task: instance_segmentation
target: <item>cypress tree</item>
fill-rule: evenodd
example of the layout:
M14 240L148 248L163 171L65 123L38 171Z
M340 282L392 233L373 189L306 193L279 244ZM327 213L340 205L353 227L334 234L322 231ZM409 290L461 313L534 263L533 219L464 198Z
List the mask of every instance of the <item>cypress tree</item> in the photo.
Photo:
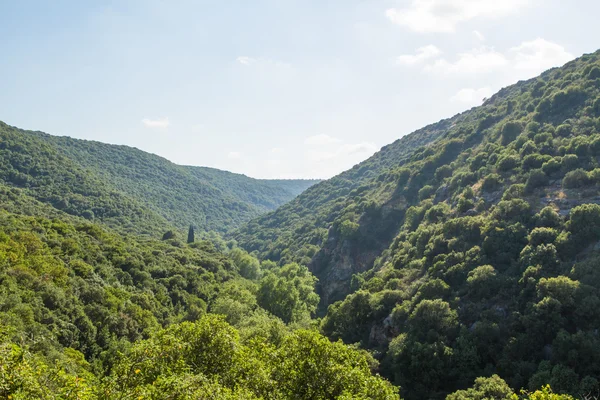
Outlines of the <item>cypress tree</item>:
M193 225L190 225L188 233L188 236L187 243L194 243L195 238L194 229Z

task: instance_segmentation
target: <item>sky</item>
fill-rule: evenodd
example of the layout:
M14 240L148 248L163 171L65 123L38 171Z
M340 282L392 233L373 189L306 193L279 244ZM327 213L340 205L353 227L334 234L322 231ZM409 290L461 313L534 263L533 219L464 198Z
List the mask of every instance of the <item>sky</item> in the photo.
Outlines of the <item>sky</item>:
M483 99L506 86L600 48L599 0L331 0L138 0L0 1L0 119L10 125L52 134L132 146L164 157L178 164L216 167L258 178L329 178L367 158L383 146L419 128L481 104Z

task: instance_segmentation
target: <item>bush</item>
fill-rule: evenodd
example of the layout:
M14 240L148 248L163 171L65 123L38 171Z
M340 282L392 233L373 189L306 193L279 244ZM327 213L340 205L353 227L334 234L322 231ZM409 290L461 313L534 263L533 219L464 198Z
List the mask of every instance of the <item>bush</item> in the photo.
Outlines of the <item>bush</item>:
M543 244L549 244L554 242L558 235L558 233L555 229L551 228L543 227L540 227L533 229L529 235L528 239L530 246L537 246Z
M419 190L418 195L419 200L421 200L421 201L430 197L434 194L435 190L435 188L434 187L430 185L427 185L425 186Z
M575 169L579 167L579 159L577 155L571 154L566 154L562 159L562 167L565 172L567 172Z
M569 227L571 232L575 235L587 242L600 238L600 205L594 204L585 204L571 209Z
M444 165L440 167L435 171L435 176L436 180L440 181L448 177L452 176L453 170L452 172L452 168L448 165Z
M548 132L543 132L545 133L540 133L535 135L534 138L534 142L537 144L541 144L547 142L551 142L553 138L552 134Z
M505 156L500 158L497 163L497 168L499 171L506 172L511 170L515 168L519 165L520 161L519 157L514 155L510 155L512 156Z
M556 158L552 158L542 164L542 170L545 174L550 175L551 175L557 172L561 169L561 164Z
M482 184L481 189L485 192L492 192L497 190L500 188L502 181L501 177L497 174L489 174L484 180Z
M569 124L560 124L556 129L556 135L562 137L567 137L571 135L572 133L572 126Z
M501 129L501 143L505 146L515 140L522 130L522 124L515 122L511 121L504 124Z
M594 80L600 78L600 67L596 66L594 66L589 72L587 75L587 78L591 80Z
M524 157L522 165L524 170L528 170L541 168L544 162L548 161L549 157L550 156L543 156L539 154L531 154Z
M544 172L540 169L536 169L531 171L525 185L525 193L532 193L536 189L543 186L547 185L548 181L548 178Z
M572 189L573 188L579 188L588 185L590 181L588 174L585 170L580 168L575 170L568 172L563 179L562 184L564 188Z
M344 220L340 225L340 232L343 237L348 238L353 238L358 232L359 228L359 224L349 220Z

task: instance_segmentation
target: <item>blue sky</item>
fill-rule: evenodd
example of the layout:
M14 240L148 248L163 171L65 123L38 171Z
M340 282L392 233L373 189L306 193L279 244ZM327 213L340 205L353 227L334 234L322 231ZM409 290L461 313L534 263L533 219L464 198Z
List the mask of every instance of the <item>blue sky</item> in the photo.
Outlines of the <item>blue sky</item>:
M600 48L600 2L552 0L333 0L177 1L133 0L105 1L23 1L0 1L0 120L22 128L131 146L160 155L180 164L210 166L263 178L328 178L366 158L382 146L425 125L480 104L482 99L507 85Z

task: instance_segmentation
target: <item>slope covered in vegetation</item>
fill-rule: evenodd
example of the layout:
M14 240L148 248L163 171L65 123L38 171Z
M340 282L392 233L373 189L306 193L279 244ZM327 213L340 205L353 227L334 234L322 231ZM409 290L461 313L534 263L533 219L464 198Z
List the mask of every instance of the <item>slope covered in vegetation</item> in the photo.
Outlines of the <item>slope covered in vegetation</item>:
M320 293L328 310L321 327L329 337L371 349L382 362L384 375L403 388L406 399L444 398L448 393L469 387L476 377L497 374L513 388L537 389L549 382L555 390L580 398L599 391L600 350L600 283L597 267L600 256L600 53L594 53L544 73L540 77L505 88L478 107L407 136L348 172L313 187L291 203L248 224L235 237L241 245L263 258L281 262L298 261L307 265L320 281ZM408 151L403 155L394 151L388 162L382 162L396 146ZM410 141L422 146L410 152Z
M0 217L0 399L102 399L139 398L164 399L217 399L354 398L395 399L397 391L390 383L371 373L378 365L368 354L338 342L332 343L318 333L309 319L319 300L314 290L315 279L305 268L293 263L279 268L268 262L261 264L242 250L229 248L221 241L216 246L206 241L185 244L176 236L163 241L121 234L79 217L69 215L33 198L24 190L2 186ZM323 378L315 381L315 373Z
M317 181L311 180L259 180L211 168L180 166L158 156L129 147L48 135L43 133L20 130L0 122L0 178L3 183L24 189L35 198L69 214L82 216L90 220L97 219L114 227L123 227L130 231L141 233L150 233L159 231L169 224L183 229L191 224L205 230L226 231L251 218L273 209L291 199Z

